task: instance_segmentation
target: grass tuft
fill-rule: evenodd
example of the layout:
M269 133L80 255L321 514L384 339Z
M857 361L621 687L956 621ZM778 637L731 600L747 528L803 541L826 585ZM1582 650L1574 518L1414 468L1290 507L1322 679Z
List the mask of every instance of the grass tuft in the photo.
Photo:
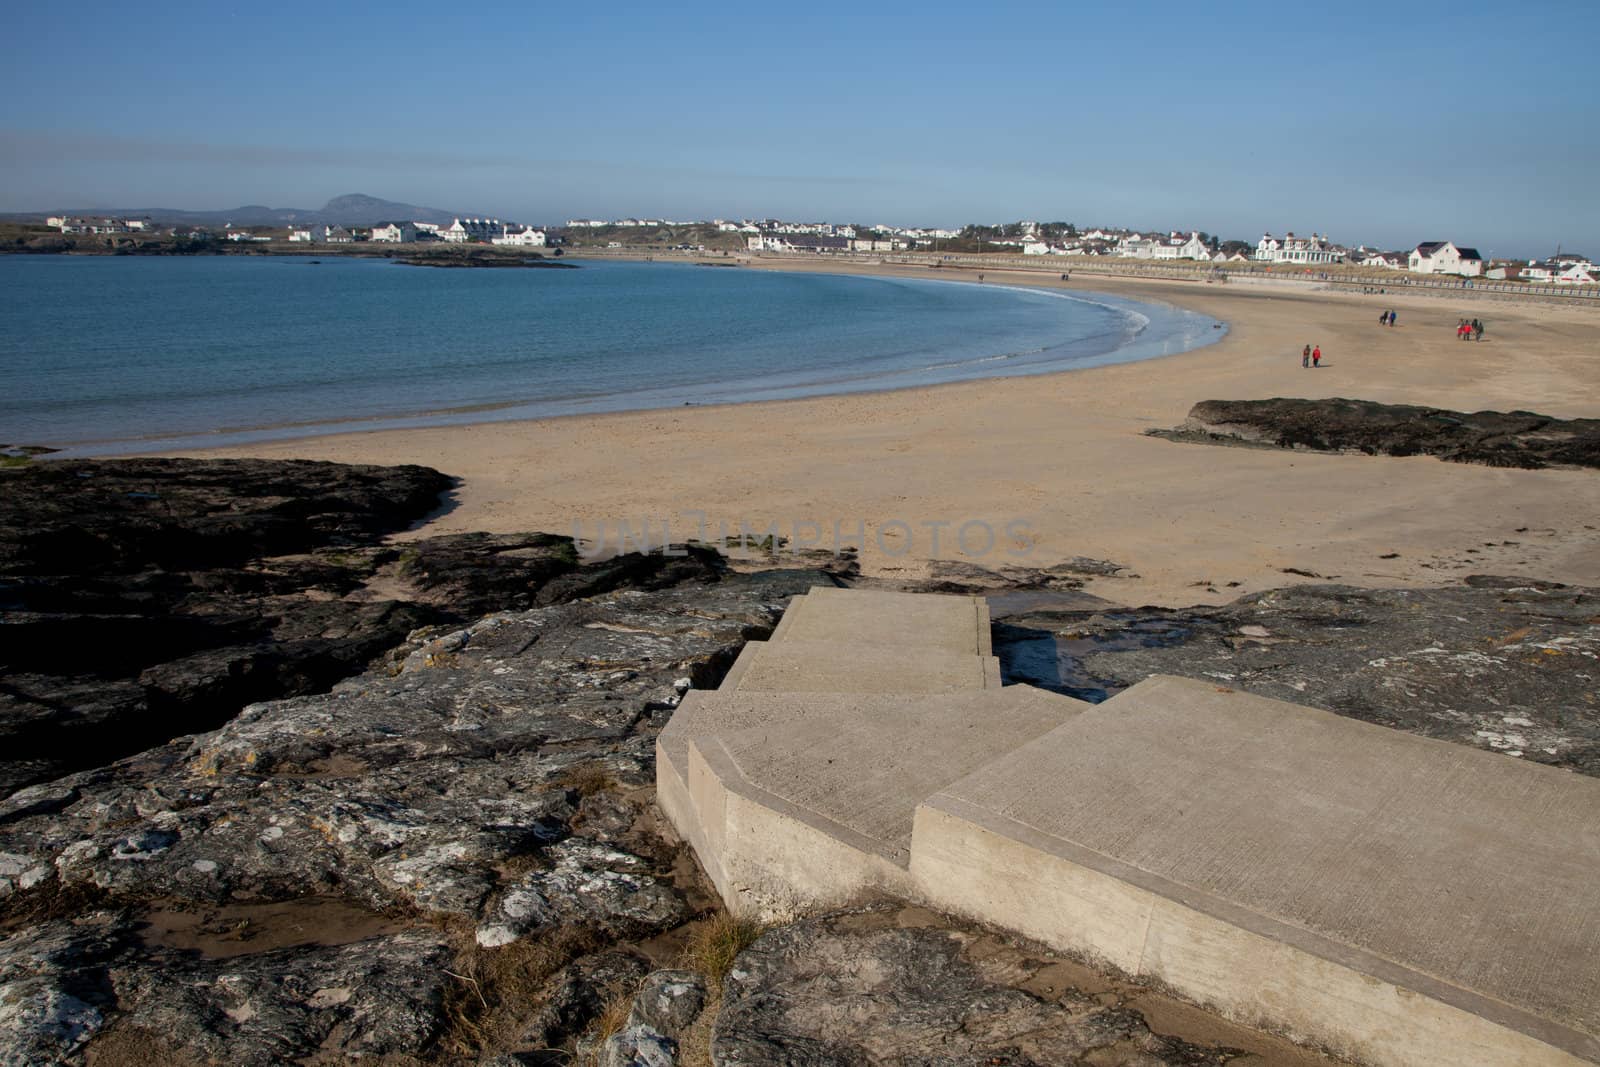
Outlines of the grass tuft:
M557 787L575 792L582 798L598 793L616 789L619 785L602 762L596 761L587 761L573 764L555 778L553 784Z
M723 910L707 920L692 934L684 949L684 966L706 976L708 983L719 989L738 955L761 935L764 926L753 920L734 916Z

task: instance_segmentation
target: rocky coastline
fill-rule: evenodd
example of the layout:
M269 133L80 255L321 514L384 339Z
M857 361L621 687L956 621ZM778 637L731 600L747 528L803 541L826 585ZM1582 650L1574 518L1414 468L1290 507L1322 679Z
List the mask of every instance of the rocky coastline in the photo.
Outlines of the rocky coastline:
M0 471L0 737L0 1063L333 1064L362 1056L386 1064L1201 1063L1328 1062L1091 968L893 901L759 931L730 922L653 806L654 738L688 689L715 687L746 641L769 636L790 597L815 585L859 581L848 566L787 556L737 565L705 545L582 565L569 539L538 533L389 540L448 502L451 480L434 470L294 462L133 460L41 463ZM1444 738L1600 775L1600 718L1591 681L1600 650L1600 591L1487 577L1427 592L1298 585L1212 608L1176 612L1130 609L1082 594L1083 577L1118 574L1117 564L1082 559L1048 572L946 567L916 588L993 592L996 646L1009 676L1092 698L1155 672L1188 674Z
M1448 461L1527 469L1555 467L1600 468L1600 419L1562 419L1525 411L1472 413L1340 398L1316 400L1277 398L1247 401L1206 400L1194 405L1182 427L1147 431L1147 435L1184 442L1398 456L1433 455Z

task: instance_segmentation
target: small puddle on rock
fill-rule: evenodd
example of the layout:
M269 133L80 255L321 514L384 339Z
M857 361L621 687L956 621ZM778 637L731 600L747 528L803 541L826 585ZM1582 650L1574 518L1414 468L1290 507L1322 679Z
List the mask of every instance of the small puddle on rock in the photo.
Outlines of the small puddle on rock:
M204 907L169 907L157 904L140 917L139 935L145 946L197 952L204 958L222 959L292 947L345 945L409 929L409 924L337 898L311 897L274 903Z

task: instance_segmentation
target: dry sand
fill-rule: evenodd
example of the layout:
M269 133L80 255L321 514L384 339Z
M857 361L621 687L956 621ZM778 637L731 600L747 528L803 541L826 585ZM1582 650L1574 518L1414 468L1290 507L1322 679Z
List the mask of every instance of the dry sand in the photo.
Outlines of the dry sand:
M1033 377L979 381L885 393L412 430L381 430L197 453L426 464L462 478L457 504L415 535L476 530L574 532L616 548L619 521L679 540L696 536L701 512L713 536L719 523L804 537L818 523L829 546L835 522L848 538L864 525L863 570L887 576L919 576L934 553L929 523L943 523L939 556L990 566L1046 566L1077 555L1126 563L1139 577L1098 579L1089 591L1129 605L1217 603L1247 592L1304 581L1287 568L1367 586L1440 584L1481 572L1600 585L1600 473L1504 470L1441 461L1218 448L1143 437L1143 429L1177 426L1199 399L1348 397L1467 410L1524 409L1565 417L1600 415L1600 313L1591 308L1423 296L1335 294L1300 286L1155 282L1080 276L1067 286L1183 305L1231 324L1224 342L1183 356ZM953 544L958 527L977 519L1000 535L989 553L964 557ZM1461 316L1485 319L1483 342L1458 343L1452 331ZM1321 344L1324 366L1302 370L1299 353L1306 343ZM1399 325L1381 329L1375 319L1385 306L1398 310ZM976 554L986 538L977 525L967 528L966 546ZM1031 277L986 270L990 283Z

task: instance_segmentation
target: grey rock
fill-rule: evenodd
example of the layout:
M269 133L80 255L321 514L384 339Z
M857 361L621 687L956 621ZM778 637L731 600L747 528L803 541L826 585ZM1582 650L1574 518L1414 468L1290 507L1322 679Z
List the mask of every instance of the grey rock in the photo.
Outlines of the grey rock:
M0 937L0 1064L58 1063L75 1054L105 1026L113 1003L106 989L105 966L126 949L127 927L109 913L91 913L74 922L52 921Z
M180 1049L221 1062L248 1067L266 1067L323 1052L346 1058L421 1053L438 1029L451 957L441 934L421 929L342 946L301 948L223 959L196 959L176 952L110 969L109 976L121 1010Z
M648 965L641 957L625 951L613 950L579 958L556 974L541 993L537 1007L518 1043L520 1048L532 1050L556 1048L583 1033L601 1014L612 1000L637 986L648 971Z
M655 971L646 977L634 999L628 1020L629 1025L646 1026L659 1033L675 1037L682 1034L699 1016L705 1004L707 992L705 978L694 971L676 970Z
M614 1034L602 1045L597 1061L600 1067L673 1067L677 1062L677 1042L646 1025L631 1024Z
M0 949L0 985L30 1041L59 1051L88 1040L111 1040L130 1022L198 1056L249 1065L321 1055L432 1055L448 997L461 997L459 953L498 953L501 949L450 947L439 930L508 929L540 963L617 938L650 935L681 923L690 913L674 874L675 849L652 832L637 792L654 783L654 731L688 687L715 685L747 640L769 634L788 598L820 579L814 572L727 576L711 584L615 592L593 600L507 612L418 634L384 665L321 693L253 704L224 726L17 792L0 802L0 919L15 931ZM225 936L226 958L132 932L155 909L202 915L312 905L327 897L376 931L349 945ZM571 1040L616 996L630 997L647 964L629 953L600 954L610 963L572 967L536 1001L491 1010L526 1014L530 1040L514 1052L524 1057ZM33 919L69 908L110 916L98 927Z
M544 850L544 857L554 865L549 869L529 872L505 888L486 913L475 934L478 945L487 948L499 947L557 924L592 923L614 936L650 934L675 926L688 917L687 905L673 889L649 875L650 864L639 857L581 838L570 838Z
M1600 590L1480 575L1452 588L1378 590L1312 583L1245 596L1223 607L1037 613L1010 616L996 631L996 650L1007 676L1096 700L1157 673L1187 676L1376 723L1600 776Z
M978 938L963 931L933 927L900 928L863 923L858 915L840 914L808 920L768 932L737 958L724 984L724 997L712 1038L712 1061L722 1067L822 1065L949 1065L1000 1062L1013 1065L1112 1062L1174 1065L1207 1062L1203 1050L1152 1034L1135 1012L1073 997L1047 1001L1006 983L1005 977L965 953Z

